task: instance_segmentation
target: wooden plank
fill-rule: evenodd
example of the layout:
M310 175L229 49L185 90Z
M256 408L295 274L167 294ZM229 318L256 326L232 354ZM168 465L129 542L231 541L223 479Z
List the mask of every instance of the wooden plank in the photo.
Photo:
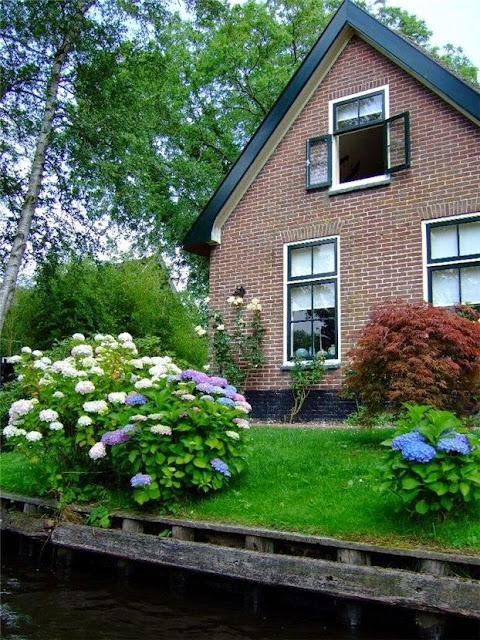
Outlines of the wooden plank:
M476 552L459 554L447 552L439 552L416 548L410 548L388 547L321 536L311 536L303 534L252 527L166 517L147 516L122 512L112 512L112 516L169 526L175 526L193 529L212 531L264 538L268 541L278 540L301 544L309 544L340 549L351 549L371 553L419 559L426 559L442 561L454 564L463 564L480 566L480 554ZM54 507L55 503L51 501L17 495L4 492L0 492L0 497L15 501ZM90 512L91 508L72 505L71 510L85 514Z
M319 592L338 597L377 602L420 610L448 613L480 618L480 583L470 579L443 577L394 569L352 565L335 562L262 553L198 543L156 538L144 535L131 535L123 532L60 524L52 534L52 542L56 545L85 550L105 553L113 556L252 581L263 584L291 587Z
M49 531L44 518L33 517L24 513L16 511L8 512L2 511L1 515L0 526L1 530L22 535L31 538L47 539L49 535Z

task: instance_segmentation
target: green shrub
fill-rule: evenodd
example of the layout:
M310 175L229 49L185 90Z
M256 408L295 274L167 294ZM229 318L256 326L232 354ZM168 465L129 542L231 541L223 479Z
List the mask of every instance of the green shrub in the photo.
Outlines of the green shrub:
M355 346L349 353L350 363L343 389L345 395L354 396L369 414L400 410L404 402L429 405L441 409L448 409L460 414L478 412L480 397L480 323L465 317L465 310L460 316L451 310L433 307L425 303L412 304L396 301L381 306L373 311Z
M385 478L383 489L392 491L400 496L405 504L419 514L423 515L429 512L447 512L480 500L480 439L473 433L467 433L459 419L452 412L439 410L426 406L406 404L407 414L398 423L399 431L394 437L381 443L390 448L384 468Z
M20 375L21 399L14 401L9 410L9 422L2 433L31 463L41 465L48 475L43 493L53 492L65 502L101 498L107 488L119 485L132 486L134 499L141 504L154 499L167 508L189 493L218 490L243 469L250 406L225 379L212 377L195 370L180 370L169 357L139 356L129 333L122 333L116 339L109 335L98 335L89 343L82 334L75 334L70 341L70 356L54 361L39 351L23 348L21 355L11 357Z

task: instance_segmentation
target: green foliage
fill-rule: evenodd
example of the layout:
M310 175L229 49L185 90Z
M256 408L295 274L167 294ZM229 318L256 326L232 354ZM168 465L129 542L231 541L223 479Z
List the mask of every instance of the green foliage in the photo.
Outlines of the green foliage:
M251 408L227 381L192 370L181 371L168 356L138 357L137 348L125 331L116 339L109 335L98 335L88 344L82 334L74 334L69 344L70 356L54 362L40 351L23 348L21 355L11 358L22 376L19 385L23 396L9 408L9 423L3 430L3 436L33 465L41 466L45 479L41 494L54 493L64 504L77 500L106 500L110 488L131 484L135 502L159 501L163 508L169 508L188 493L217 491L243 469L245 449L249 424L245 417Z
M86 518L86 524L103 528L107 529L111 527L111 516L109 515L109 511L107 507L97 506L92 509Z
M263 349L263 341L265 330L261 315L262 307L258 299L253 297L249 304L240 296L232 296L227 300L232 309L232 313L227 327L223 315L216 311L212 311L209 316L210 326L212 366L215 373L224 376L240 389L245 390L251 375L260 369L265 361ZM205 334L206 330L199 326L196 331L201 335Z
M398 411L405 402L431 405L438 408L453 410L461 414L477 411L480 398L480 324L449 309L437 308L425 303L407 303L399 300L383 304L373 310L354 347L349 353L350 363L343 389L345 395L355 396L371 415L385 411Z
M54 256L39 270L34 288L22 291L11 312L23 319L14 343L18 353L21 338L24 344L34 344L43 349L48 349L77 331L87 334L102 333L118 333L125 330L138 337L158 340L156 352L167 352L200 368L206 361L205 343L194 332L192 319L197 315L193 306L185 307L170 286L167 271L157 259L130 260L119 264L109 263L97 263L90 260L72 261L62 265Z
M473 433L467 433L459 419L452 412L437 410L427 406L405 404L408 413L398 422L399 431L393 439L389 439L381 443L390 448L384 466L385 481L382 490L390 490L399 495L407 508L420 515L424 515L430 512L446 513L480 501L480 439Z
M306 399L315 385L321 381L325 373L324 356L318 352L310 362L306 362L298 355L295 356L293 366L290 370L291 388L294 399L294 403L290 413L290 421L293 421L302 408Z

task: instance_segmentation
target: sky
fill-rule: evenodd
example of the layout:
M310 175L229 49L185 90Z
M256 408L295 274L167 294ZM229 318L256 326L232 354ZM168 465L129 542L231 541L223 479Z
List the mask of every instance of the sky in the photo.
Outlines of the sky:
M396 6L404 9L422 19L426 22L427 26L433 33L431 40L434 45L444 45L448 43L462 47L464 52L476 66L480 69L480 0L386 0L386 6Z

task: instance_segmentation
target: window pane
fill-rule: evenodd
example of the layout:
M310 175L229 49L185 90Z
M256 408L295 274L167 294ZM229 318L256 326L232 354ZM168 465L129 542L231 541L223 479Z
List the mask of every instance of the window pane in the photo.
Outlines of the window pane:
M336 106L336 126L337 130L347 128L358 125L358 100L354 100L345 104Z
M463 256L467 255L480 254L480 222L474 222L470 223L459 224L460 246L460 255Z
M305 286L301 287L291 287L291 320L294 321L311 319L312 313L311 287L309 286Z
M305 322L303 323L296 323L292 325L292 354L296 355L298 350L302 351L297 354L303 357L312 357L312 347L311 322Z
M432 272L432 302L434 306L450 306L456 304L460 301L459 278L459 269L443 269L441 270L436 270Z
M461 302L475 304L480 304L480 266L470 267L462 268L460 272L461 274Z
M329 141L325 139L310 142L309 147L309 185L317 185L329 183Z
M291 272L290 277L297 277L311 275L312 271L311 255L312 251L311 247L305 247L297 249L291 250Z
M335 272L335 247L333 242L323 244L313 247L313 274L330 273Z
M324 283L326 284L315 285L313 288L313 302L314 310L323 309L331 309L335 307L335 283Z
M332 320L325 320L323 321L317 321L313 323L313 340L315 353L322 352L325 357L336 357L335 334L335 322Z
M446 225L448 226L431 227L430 231L431 253L430 259L438 259L458 256L457 237L457 225Z
M368 96L359 100L359 124L363 124L366 125L372 122L378 121L382 119L383 109L383 95L379 94L378 95Z

